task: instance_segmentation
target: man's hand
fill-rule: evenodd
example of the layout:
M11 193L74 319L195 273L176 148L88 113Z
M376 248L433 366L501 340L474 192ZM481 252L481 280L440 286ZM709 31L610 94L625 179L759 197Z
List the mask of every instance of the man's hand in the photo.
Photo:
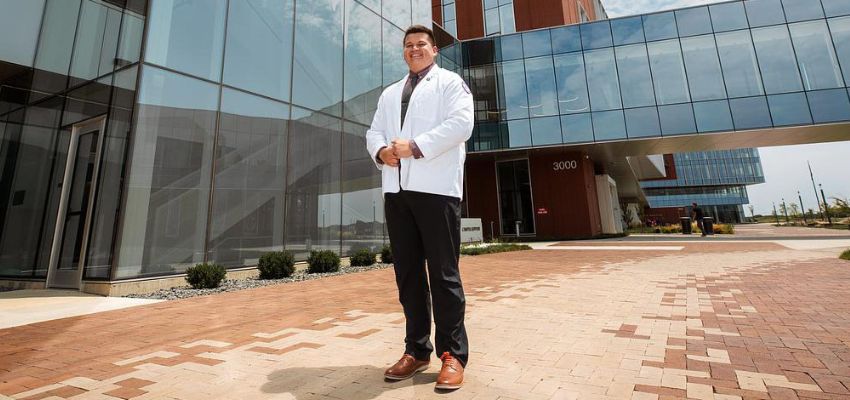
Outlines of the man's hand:
M393 167L397 167L399 163L399 157L395 153L394 149L391 145L382 149L379 153L379 157L384 164Z
M400 158L407 158L413 156L413 152L410 144L410 140L397 138L392 141L392 147L396 155Z

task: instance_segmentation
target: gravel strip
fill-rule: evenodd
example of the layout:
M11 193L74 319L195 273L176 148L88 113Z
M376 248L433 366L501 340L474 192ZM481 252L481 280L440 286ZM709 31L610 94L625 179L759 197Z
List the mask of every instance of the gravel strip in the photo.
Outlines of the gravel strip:
M304 281L367 271L387 268L392 267L392 264L386 264L376 263L371 266L363 267L341 267L339 272L325 273L309 274L304 271L294 273L291 277L279 279L265 279L252 278L236 280L224 280L218 288L208 289L194 289L189 286L184 286L165 289L161 289L151 293L141 294L131 294L122 297L145 299L170 300L174 300L242 290L274 285L295 282Z

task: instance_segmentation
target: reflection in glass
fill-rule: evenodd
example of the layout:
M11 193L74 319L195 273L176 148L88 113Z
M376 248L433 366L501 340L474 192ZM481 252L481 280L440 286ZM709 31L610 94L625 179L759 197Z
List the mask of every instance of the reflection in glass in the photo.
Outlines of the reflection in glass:
M619 110L612 110L614 111L594 112L592 114L592 118L595 141L602 141L620 139L626 138L625 122L624 121L623 111Z
M67 1L51 1L46 3L35 62L35 68L63 75L67 75L70 65L74 39L81 0L69 0ZM57 87L53 90L63 90L66 80L62 79L61 88ZM44 79L37 79L36 82L40 82Z
M794 51L786 26L776 26L756 29L752 29L753 40L758 57L765 90L768 94L789 92L802 90L802 86L797 65L793 57Z
M832 90L825 90L809 92L807 94L812 113L812 116L815 123L822 123L844 121L850 120L850 101L848 101L847 92L843 89L836 89Z
M214 81L219 81L221 76L221 61L223 49L226 8L226 0L163 0L151 2L151 6L146 44L146 61Z
M764 94L763 88L749 31L739 31L716 34L717 45L727 91L729 97L740 97Z
M417 24L421 25L430 26L433 22L432 16L431 1L429 0L412 0L412 24L416 25Z
M718 101L697 102L693 104L697 128L699 132L704 132L725 131L734 129L729 105L727 100L716 100Z
M521 120L508 121L507 126L508 141L503 140L503 145L507 143L509 148L528 147L532 145L529 123L529 119L519 119Z
M579 25L580 27L583 48L586 50L612 46L613 45L610 25L608 21L599 21L597 22L587 23Z
M622 45L644 42L644 36L642 20L640 16L636 16L634 17L622 18L611 20L611 27L613 35L613 45Z
M785 19L784 14L780 0L748 0L744 2L749 22L751 27L757 27L785 23Z
M557 115L559 112L557 91L555 80L552 58L549 56L525 59L526 78L528 89L529 112L531 117L553 115Z
M586 51L585 54L586 71L592 110L597 111L607 110L621 108L622 105L620 96L619 83L613 49L609 48L605 49Z
M768 127L772 125L770 114L766 100L763 96L745 98L731 99L729 102L733 120L736 130L741 130Z
M696 127L694 119L694 111L690 103L683 104L660 106L658 108L662 134L666 136L670 135L685 134L696 132Z
M682 55L678 40L673 40L650 43L647 46L653 77L656 98L659 105L685 102L690 100Z
M116 278L126 278L183 272L187 267L204 260L204 254L213 150L213 142L219 88L209 83L146 66L142 72L133 150L126 193L126 200Z
M501 33L500 28L499 13L497 8L485 10L485 35L488 36Z
M374 163L369 154L364 151L365 145L365 133L369 126L345 122L343 126L342 153L342 229L341 233L342 243L342 254L350 254L359 249L368 248L372 251L379 251L384 242L384 223L383 200L380 171L375 168Z
M561 132L560 119L557 115L552 117L534 118L531 119L532 143L535 146L558 144L562 143L561 136Z
M589 111L589 102L585 75L584 60L581 53L573 53L569 54L556 55L554 59L555 71L558 89L558 98L560 114L569 114Z
M286 133L290 106L225 88L222 94L220 125L217 142L216 161L210 230L209 247L216 262L226 266L254 265L261 255L269 251L278 251L283 249L284 190L286 163Z
M561 116L562 139L564 143L573 143L592 142L594 139L593 128L590 113L579 114L565 115Z
M676 23L673 11L669 12L646 15L642 15L645 36L647 41L651 41L667 39L677 37Z
M782 3L786 16L788 22L793 22L824 18L824 14L819 1L805 0L782 0Z
M698 7L694 8L689 8L675 11L675 16L677 23L679 35L683 37L712 33L712 26L707 7Z
M847 15L850 15L850 3L845 0L821 0L825 13L827 17Z
M682 38L681 43L691 96L694 101L726 98L725 86L713 35L705 35L696 37Z
M322 110L334 115L341 114L340 102L342 98L343 32L342 33L343 0L312 0L299 2L296 8L295 34L295 50L293 70L293 103L316 110Z
M747 28L748 24L747 17L744 8L743 2L733 2L710 5L709 7L713 28L715 32L721 32Z
M627 130L629 138L655 136L659 136L661 133L658 114L654 106L648 107L628 109L624 110Z
M503 34L512 33L516 32L513 5L512 1L511 3L505 4L499 7L501 31Z
M122 15L121 11L94 1L87 0L82 3L79 22L76 33L74 49L71 66L71 76L83 80L90 80L111 72L114 68Z
M29 67L33 65L38 37L38 32L42 22L42 16L46 0L28 0L30 1L3 2L3 11L0 15L0 54L4 61Z
M768 96L768 102L774 126L796 125L803 124L812 124L812 119L809 111L809 107L804 93L790 93L787 94Z
M290 90L293 17L293 0L231 1L228 19L226 56L223 83L281 100L288 100Z
M619 72L620 86L622 96L623 106L627 108L655 105L655 98L652 84L653 80L650 71L645 44L637 44L633 45L615 47L617 66Z
M406 77L408 73L408 67L403 58L403 47L404 33L393 25L383 21L383 85L388 86Z
M526 86L525 74L523 61L511 61L502 63L499 68L500 87L504 88L503 93L499 94L505 97L500 102L505 110L503 116L508 119L524 118L528 118L529 114L529 107Z
M522 34L524 53L524 57L527 58L538 56L551 54L551 40L549 30L544 29L525 33Z
M115 61L116 69L139 61L141 53L141 48L144 31L144 17L128 9L124 9L123 18L121 24L121 31L119 39L117 59Z
M561 53L572 52L581 50L581 37L579 27L580 26L575 25L571 26L567 26L551 29L551 33L553 53L557 54Z
M389 1L385 0L381 2L383 5L382 16L397 26L405 29L411 25L411 0L393 0ZM448 18L444 15L444 20L454 19L454 15L451 15L452 18ZM452 11L454 11L454 6L451 6ZM309 0L311 3L317 0ZM301 7L302 2L297 6Z
M836 53L842 69L845 83L850 81L850 17L843 17L839 18L833 18L829 20L829 28L831 32Z
M344 118L370 125L382 87L382 65L381 20L379 16L360 4L352 0L346 0L346 18L348 26L346 30L345 44L344 87ZM388 52L393 51L398 55L401 46L398 41ZM393 76L393 79L400 79L402 76Z
M844 86L837 59L829 32L824 20L790 24L789 26L805 89L811 90L835 88Z
M521 59L523 56L523 52L522 35L517 34L500 37L501 49L501 59L506 61L509 60Z

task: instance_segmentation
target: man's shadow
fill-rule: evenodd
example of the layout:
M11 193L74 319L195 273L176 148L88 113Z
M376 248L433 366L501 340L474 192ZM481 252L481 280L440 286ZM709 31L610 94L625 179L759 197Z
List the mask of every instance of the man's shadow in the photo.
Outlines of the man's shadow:
M370 400L376 398L387 391L413 386L417 392L448 393L434 388L439 369L433 368L428 371L416 374L410 379L399 381L386 380L383 376L385 369L369 365L320 368L288 368L275 371L268 376L268 381L261 388L262 393L288 393L297 399L305 399L312 398L333 393L337 397L344 398L348 400Z

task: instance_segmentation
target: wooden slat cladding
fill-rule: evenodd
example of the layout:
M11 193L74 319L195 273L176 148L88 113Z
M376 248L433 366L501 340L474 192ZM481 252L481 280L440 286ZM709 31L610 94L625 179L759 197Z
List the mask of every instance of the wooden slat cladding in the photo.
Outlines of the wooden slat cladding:
M514 0L514 5L516 24L516 29L518 32L535 29L578 23L581 21L578 5L580 2L587 15L590 20L596 20L595 10L591 0Z
M483 2L480 0L456 0L455 4L457 20L458 38L462 40L485 37L484 24L484 17Z

